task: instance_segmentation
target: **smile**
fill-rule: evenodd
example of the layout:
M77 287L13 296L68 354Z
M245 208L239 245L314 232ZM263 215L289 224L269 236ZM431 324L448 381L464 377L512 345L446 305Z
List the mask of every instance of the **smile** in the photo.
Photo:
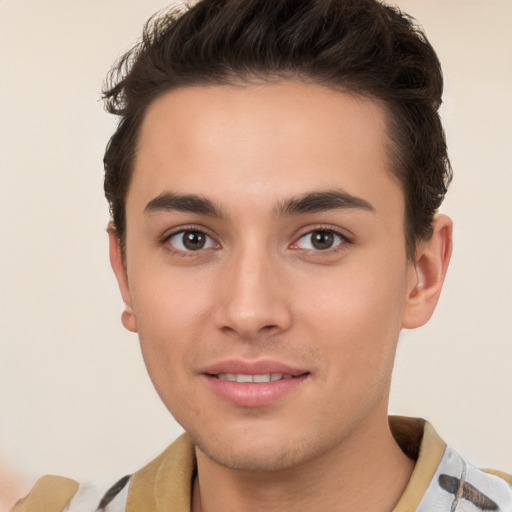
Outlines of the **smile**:
M214 376L221 380L242 383L265 383L277 381L281 380L285 380L293 378L293 376L289 374L278 373L256 374L232 374L226 373L224 374L219 374Z
M204 381L212 392L223 401L239 407L252 408L265 406L291 397L310 380L310 372L295 372L298 374L279 372L257 373L251 373L247 372L242 373L202 373Z

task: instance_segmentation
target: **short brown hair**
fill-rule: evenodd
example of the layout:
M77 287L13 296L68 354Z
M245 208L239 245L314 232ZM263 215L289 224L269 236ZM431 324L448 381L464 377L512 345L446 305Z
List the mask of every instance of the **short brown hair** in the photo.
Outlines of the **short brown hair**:
M435 213L442 202L452 176L444 132L438 112L441 102L443 79L439 60L425 35L412 18L375 0L202 0L187 9L175 9L149 20L144 30L141 42L121 58L109 75L104 95L107 110L121 118L105 152L105 193L110 205L112 220L122 243L125 236L125 200L129 187L139 128L148 105L165 91L189 85L225 84L286 79L298 80L370 97L380 102L387 112L391 150L392 172L402 185L406 203L405 230L408 256L413 257L417 240L430 238Z

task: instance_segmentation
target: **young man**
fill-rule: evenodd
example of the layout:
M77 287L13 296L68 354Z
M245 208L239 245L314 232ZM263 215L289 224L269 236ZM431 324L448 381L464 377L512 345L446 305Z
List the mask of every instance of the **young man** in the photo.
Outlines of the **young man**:
M167 512L364 510L379 512L512 510L511 478L480 471L444 443L424 420L386 416L391 374L400 329L419 327L430 319L440 294L451 251L451 221L437 213L451 176L439 111L443 81L437 57L425 37L406 16L373 0L205 0L179 14L174 13L152 21L141 42L117 67L106 95L108 109L122 118L105 154L105 191L113 213L109 231L111 261L125 305L123 324L138 335L149 374L164 404L187 432L145 468L111 486L90 488L68 479L45 476L14 510Z

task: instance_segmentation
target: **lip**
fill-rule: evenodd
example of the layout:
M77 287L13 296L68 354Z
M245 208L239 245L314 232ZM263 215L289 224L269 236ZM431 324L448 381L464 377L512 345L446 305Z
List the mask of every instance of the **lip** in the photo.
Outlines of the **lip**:
M254 361L226 360L208 366L201 370L201 375L205 380L208 386L219 398L237 406L254 408L270 404L284 398L292 393L306 381L310 375L307 370L292 366L281 362L269 360ZM217 375L224 374L261 375L275 373L290 375L292 378L260 383L242 383L218 379Z
M233 374L255 374L278 373L287 374L296 377L308 372L308 370L277 361L271 360L245 361L233 359L221 361L205 367L200 370L200 373L205 374L214 375L230 373Z

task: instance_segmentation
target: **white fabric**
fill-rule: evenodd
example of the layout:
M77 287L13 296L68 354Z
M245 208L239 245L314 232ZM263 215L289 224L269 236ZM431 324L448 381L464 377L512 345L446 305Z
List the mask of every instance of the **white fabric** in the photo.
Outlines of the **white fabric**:
M80 485L77 492L63 512L100 512L124 512L125 510L130 482L130 480L124 487L104 509L98 509L101 500L113 484L113 481L103 483L99 483L92 485L88 484Z
M439 465L416 512L480 512L484 511L501 512L512 512L512 488L503 480L493 475L483 472L468 462L456 451L451 448L447 447ZM455 492L446 489L447 483L456 484Z

